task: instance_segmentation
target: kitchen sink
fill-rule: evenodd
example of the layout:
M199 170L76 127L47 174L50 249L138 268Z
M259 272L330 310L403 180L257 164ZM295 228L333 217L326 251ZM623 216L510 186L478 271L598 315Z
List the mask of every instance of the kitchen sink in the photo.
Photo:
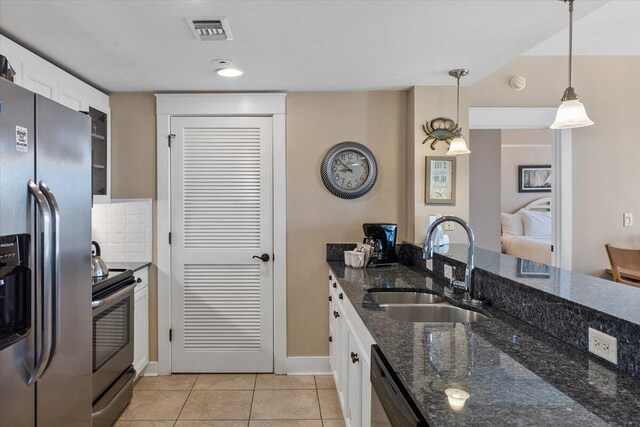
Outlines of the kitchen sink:
M386 308L387 312L390 317L396 320L410 322L453 322L472 323L491 319L490 318L478 312L461 308L448 304L440 304L436 305L391 305Z
M416 305L421 305L443 303L445 299L437 295L421 292L403 292L374 291L370 292L373 299L379 306L400 305L407 305L411 306Z

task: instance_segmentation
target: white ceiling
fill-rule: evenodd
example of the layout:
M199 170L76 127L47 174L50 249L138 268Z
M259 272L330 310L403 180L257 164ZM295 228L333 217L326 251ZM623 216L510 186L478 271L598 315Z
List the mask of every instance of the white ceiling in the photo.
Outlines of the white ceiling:
M640 0L613 0L586 16L574 24L574 55L640 55L640 25L638 21L640 17ZM567 27L527 52L526 55L567 55L569 34ZM583 6L582 2L576 2L573 7L576 11Z
M567 25L565 6L557 0L425 1L219 1L192 0L174 1L63 1L1 0L0 5L0 30L6 35L36 50L76 74L109 91L147 91L196 90L219 91L264 90L355 90L401 88L417 85L439 85L456 83L447 73L448 69L465 67L472 71L462 84L472 84L510 60L535 46ZM228 17L234 40L223 42L200 42L195 39L184 17ZM246 73L238 79L226 79L215 74L210 64L214 58L232 59ZM576 10L577 19L606 2L581 0Z

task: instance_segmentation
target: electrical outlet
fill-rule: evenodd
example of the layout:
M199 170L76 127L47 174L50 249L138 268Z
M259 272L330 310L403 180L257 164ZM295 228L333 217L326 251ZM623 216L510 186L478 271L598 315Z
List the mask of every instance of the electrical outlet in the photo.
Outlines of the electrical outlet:
M589 346L589 352L594 354L617 365L617 339L593 328L588 328Z
M445 278L450 280L452 278L453 274L453 270L451 265L445 264L444 265L444 274Z
M631 213L624 213L623 216L623 226L626 227L632 227L633 225L633 214Z
M444 230L449 231L455 230L454 229L454 223L450 221L444 223Z

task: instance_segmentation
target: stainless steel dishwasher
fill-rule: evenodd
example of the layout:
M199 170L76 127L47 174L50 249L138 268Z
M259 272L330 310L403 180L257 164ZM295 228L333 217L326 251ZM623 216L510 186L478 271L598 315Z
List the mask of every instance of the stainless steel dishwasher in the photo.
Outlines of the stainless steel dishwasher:
M373 345L371 353L371 370L370 377L372 389L371 398L371 427L385 427L389 426L398 427L426 427L428 424L391 367L377 345Z

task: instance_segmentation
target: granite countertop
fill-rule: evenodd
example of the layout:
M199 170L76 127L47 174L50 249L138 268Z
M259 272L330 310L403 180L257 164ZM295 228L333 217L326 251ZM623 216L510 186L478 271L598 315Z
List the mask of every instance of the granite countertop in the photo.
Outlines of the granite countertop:
M640 325L640 304L630 304L629 301L640 301L640 288L622 284L607 280L541 264L498 253L480 248L475 248L475 267L510 280L521 283L539 290L587 307L636 324ZM467 254L467 244L450 244L445 250L435 251L442 255L466 264Z
M110 271L116 272L121 271L130 270L134 272L142 269L151 265L151 262L107 262L107 265Z
M474 323L418 323L397 321L387 316L386 311L373 301L367 290L373 288L419 289L443 295L443 283L412 267L403 266L358 270L347 267L341 262L328 261L333 274L382 351L430 423L435 426L464 425L529 425L632 426L640 420L640 382L624 372L609 368L588 355L495 308L485 307L485 311L492 316L491 320ZM445 388L460 388L471 394L463 409L457 412L450 408L444 392Z

